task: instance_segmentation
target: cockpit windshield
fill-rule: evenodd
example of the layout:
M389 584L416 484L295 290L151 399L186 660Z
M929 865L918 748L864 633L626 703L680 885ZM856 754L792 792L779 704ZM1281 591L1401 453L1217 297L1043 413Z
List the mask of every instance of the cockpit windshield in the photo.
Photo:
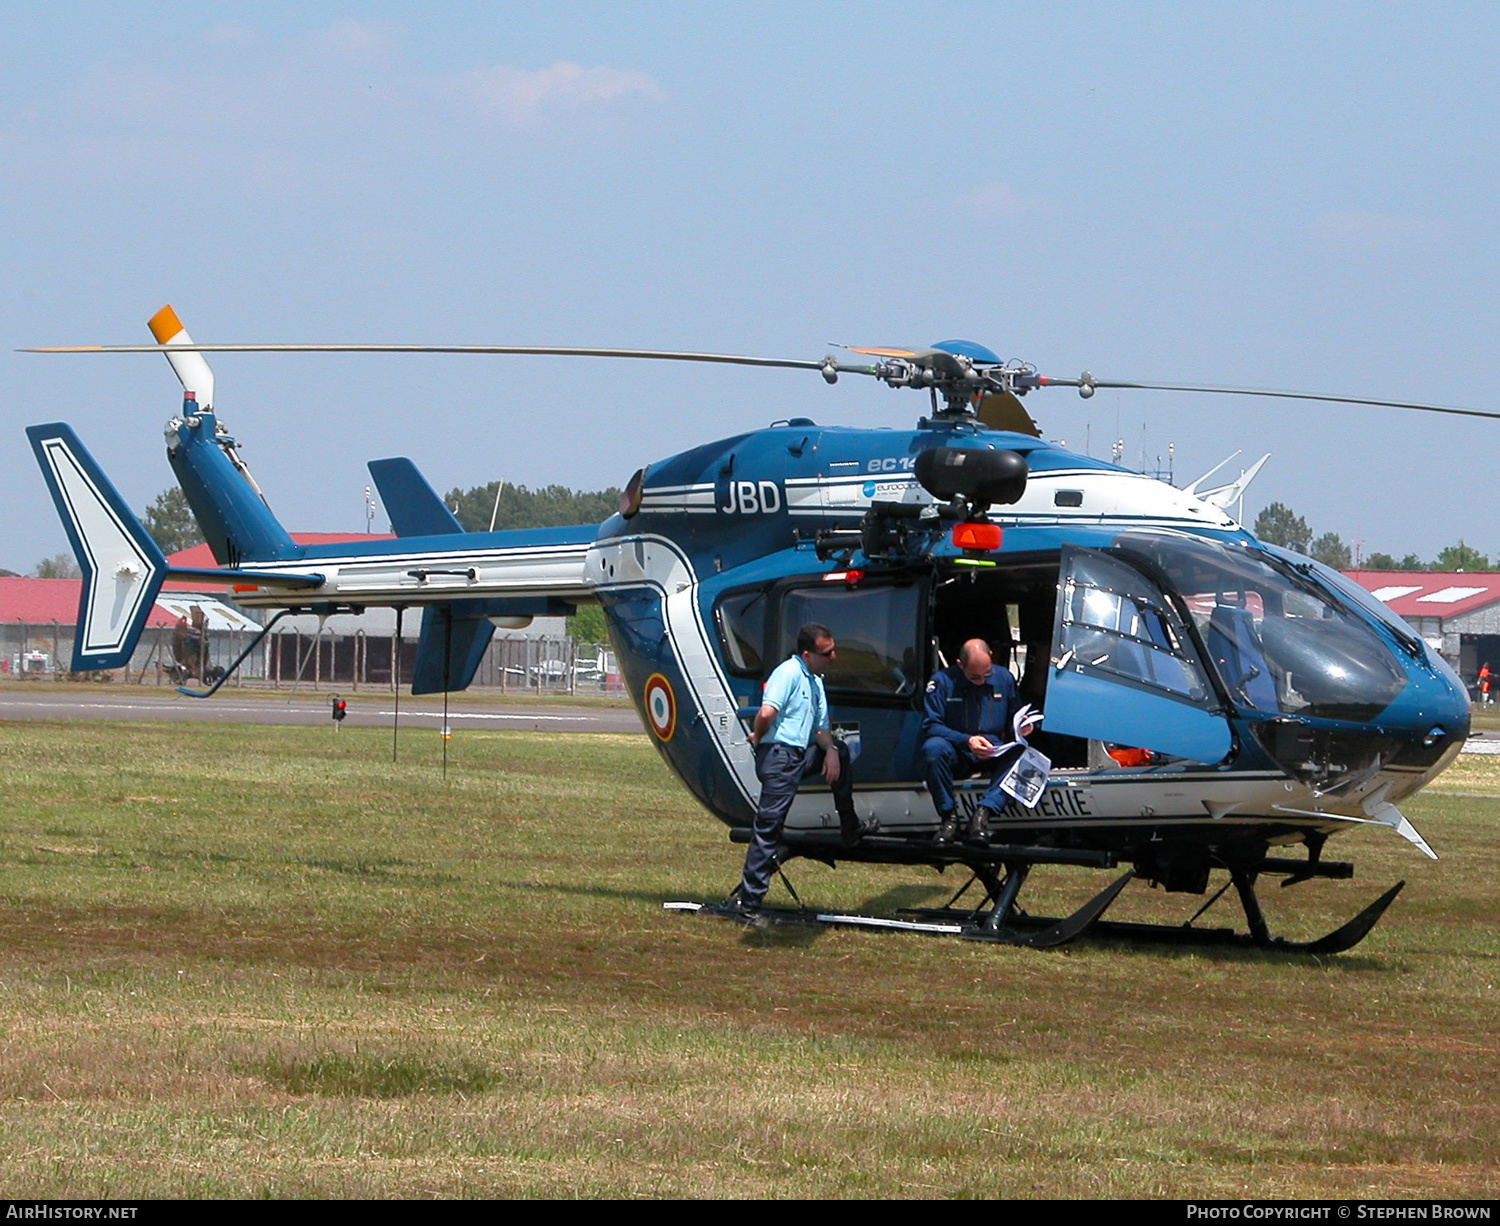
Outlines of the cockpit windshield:
M1262 712L1365 722L1386 708L1404 688L1405 676L1386 644L1359 613L1292 566L1250 547L1188 536L1141 532L1123 534L1116 544L1124 552L1150 563L1184 601L1209 657L1235 704Z

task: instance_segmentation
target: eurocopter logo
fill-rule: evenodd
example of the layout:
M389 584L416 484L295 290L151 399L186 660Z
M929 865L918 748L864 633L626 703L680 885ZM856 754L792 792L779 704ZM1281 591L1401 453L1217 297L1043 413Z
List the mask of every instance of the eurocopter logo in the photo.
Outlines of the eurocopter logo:
M911 483L906 481L884 482L879 482L871 480L864 483L861 491L866 498L899 498L911 492L912 488Z

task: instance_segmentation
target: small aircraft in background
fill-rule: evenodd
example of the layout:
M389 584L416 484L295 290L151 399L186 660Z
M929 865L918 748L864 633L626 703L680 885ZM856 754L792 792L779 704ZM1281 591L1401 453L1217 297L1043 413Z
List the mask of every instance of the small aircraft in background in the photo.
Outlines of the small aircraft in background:
M1469 732L1469 700L1457 676L1406 624L1332 569L1256 540L1225 512L1251 475L1211 491L1186 490L1043 441L1020 398L1048 386L1302 397L1298 392L1048 377L968 340L917 348L861 348L815 361L645 350L399 345L196 345L168 306L150 321L156 345L91 347L86 352L163 352L185 387L181 412L167 424L168 459L220 568L172 569L71 429L60 422L27 430L85 576L73 669L113 668L128 659L164 578L222 581L244 607L329 614L386 605L423 613L411 691L418 694L466 689L495 628L600 603L625 683L666 763L738 842L747 839L759 792L747 730L765 678L808 621L834 627L840 651L825 677L835 729L856 756L856 806L880 831L845 849L827 789L806 785L785 826L783 863L797 857L969 869L971 878L945 907L887 917L788 912L800 920L870 924L1037 946L1062 943L1086 930L1335 953L1367 934L1404 882L1320 940L1298 944L1271 936L1255 892L1258 879L1349 878L1352 864L1322 858L1327 838L1357 825L1384 825L1434 855L1397 806L1450 764ZM823 426L799 416L686 450L637 470L603 525L466 533L409 459L370 462L396 540L299 547L280 525L215 412L207 352L466 352L723 363L816 371L830 384L846 374L927 392L928 410L909 432ZM1016 674L1021 697L1045 711L1044 749L1053 767L1035 805L1008 805L998 843L941 844L918 762L924 683L966 639L985 638ZM1044 864L1130 868L1069 918L1034 921L1016 903L1029 872ZM1229 878L1185 926L1108 925L1099 917L1131 880L1202 896L1217 870ZM1232 885L1243 907L1248 934L1192 925ZM1341 396L1308 398L1495 418L1499 413ZM977 881L978 902L958 904Z

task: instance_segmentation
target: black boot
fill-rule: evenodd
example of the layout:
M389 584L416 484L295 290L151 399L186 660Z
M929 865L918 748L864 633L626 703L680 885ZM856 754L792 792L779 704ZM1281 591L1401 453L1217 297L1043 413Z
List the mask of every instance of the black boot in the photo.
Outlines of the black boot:
M981 845L987 844L990 832L990 821L998 819L999 814L986 807L981 805L976 807L969 820L966 835L967 841Z
M938 846L947 846L952 844L957 837L958 829L958 819L955 812L939 813L940 824L933 842Z
M879 830L879 821L873 818L861 820L856 813L840 813L841 840L844 847L849 848L857 846L865 834L873 834Z

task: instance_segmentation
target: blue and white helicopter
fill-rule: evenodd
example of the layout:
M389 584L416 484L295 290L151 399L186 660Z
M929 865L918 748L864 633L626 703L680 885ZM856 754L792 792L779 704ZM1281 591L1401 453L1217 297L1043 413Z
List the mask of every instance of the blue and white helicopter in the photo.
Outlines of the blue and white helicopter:
M965 340L916 349L860 349L814 361L639 350L388 345L196 345L168 306L150 321L157 345L90 347L89 352L164 352L185 387L182 411L167 424L167 456L220 569L172 569L68 425L33 425L27 432L85 575L73 669L116 668L128 659L164 578L223 581L242 606L327 614L383 606L423 610L413 693L466 689L495 627L601 604L629 691L667 764L738 842L747 838L759 791L747 731L767 672L790 652L798 626L813 620L833 627L840 651L826 675L833 724L856 756L856 806L879 830L845 849L827 789L808 782L790 813L781 857L965 868L973 875L947 906L888 918L786 911L799 920L875 924L1016 943L1055 945L1086 930L1334 952L1362 940L1404 884L1399 883L1322 940L1299 944L1272 937L1255 893L1258 878L1349 878L1353 865L1321 857L1327 837L1361 824L1385 825L1434 856L1397 806L1449 765L1469 733L1466 689L1437 653L1363 590L1310 558L1259 543L1226 513L1234 487L1202 495L1045 442L1018 398L1047 385L1297 396L1247 389L1048 378ZM408 459L369 464L398 540L299 547L276 520L213 408L213 379L204 352L470 352L732 363L861 376L928 392L929 411L910 432L820 426L802 416L696 447L639 469L603 525L466 533ZM1034 739L1054 767L1035 807L1010 804L997 842L941 845L917 758L925 681L966 639L986 638L1046 720ZM1202 896L1217 869L1242 903L1248 930L1108 924L1098 918L1131 879ZM1035 865L1130 866L1073 916L1047 922L1024 915L1017 894ZM1306 398L1498 417L1497 413L1329 396Z

